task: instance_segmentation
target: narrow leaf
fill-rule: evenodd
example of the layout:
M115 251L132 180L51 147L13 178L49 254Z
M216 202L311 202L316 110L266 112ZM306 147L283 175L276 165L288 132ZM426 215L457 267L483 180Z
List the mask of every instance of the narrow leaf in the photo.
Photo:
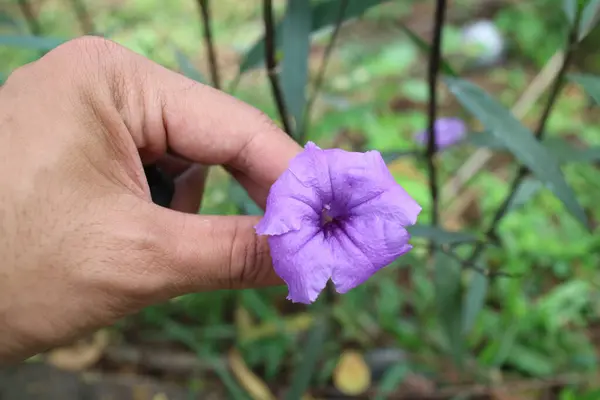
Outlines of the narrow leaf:
M582 86L587 93L600 105L600 77L594 75L586 74L568 74L569 79L578 84Z
M567 20L571 26L575 24L577 16L578 2L578 0L563 0L563 11Z
M338 16L340 4L340 0L327 0L318 3L311 6L311 17L312 25L311 32L313 33L321 29L336 23ZM246 54L240 65L240 73L259 67L263 65L264 59L265 43L263 35L250 49ZM360 16L373 6L380 4L389 0L348 0L348 4L346 8L344 22ZM280 47L282 43L282 30L280 25L275 27L276 34L275 40L276 48Z
M579 41L583 40L591 31L595 26L598 22L598 18L600 15L600 0L589 0L588 2L582 11L580 24L579 28L578 37Z
M431 45L425 41L405 25L398 21L397 25L413 42L425 55L429 55L431 51ZM450 66L448 62L442 59L440 64L442 70L446 75L453 76L458 76L454 69Z
M201 83L205 83L206 82L203 76L193 64L189 58L181 51L179 49L175 49L175 54L178 65L181 72L187 77Z
M524 180L519 186L511 202L508 207L509 210L513 211L523 206L536 194L543 188L543 184L539 180L530 178Z
M600 161L600 146L584 147L576 147L564 138L558 137L547 137L541 142L546 149L561 163L566 163L589 162ZM508 150L504 142L489 132L483 132L475 134L471 134L466 140L467 143L480 147L485 147L494 150Z
M462 311L461 296L462 292L461 283L461 271L460 267L454 259L443 252L439 251L435 253L434 278L434 282L436 298L438 320L446 337L448 349L454 358L456 363L460 365L462 363L463 349L462 322Z
M301 399L308 388L313 374L318 371L316 366L322 353L323 346L325 341L327 329L327 323L325 319L319 318L315 323L309 334L306 345L304 347L303 356L301 361L294 373L289 391L287 394L286 399L292 400Z
M303 116L306 103L306 94L305 90L308 79L308 61L310 48L311 20L311 9L309 0L288 0L288 4L282 28L282 43L283 55L281 77L283 94L290 113L294 119L295 132L297 132L299 124L303 120Z
M399 363L388 369L383 376L379 385L377 396L376 395L375 400L383 400L387 398L402 384L410 372L410 371L407 365L403 363Z
M416 224L407 228L408 231L412 236L417 237L425 238L434 242L439 245L450 244L456 244L468 242L474 242L478 240L477 236L466 232L448 231L435 226Z
M381 155L385 163L388 164L393 162L400 158L414 156L418 156L422 154L422 153L416 150L408 150L406 151L397 151L381 152Z
M0 12L0 26L7 26L17 30L20 30L21 27L19 23L8 14L4 12Z
M61 44L66 42L69 39L63 39L52 37L44 37L28 35L0 35L0 46L4 46L24 48L45 51L50 51Z
M490 132L503 142L509 151L523 164L558 197L572 215L585 226L589 228L586 215L579 203L572 189L566 182L557 160L542 144L538 142L532 132L525 127L514 117L512 113L495 100L479 87L467 81L457 78L446 78L446 82L450 90L464 107L470 111Z
M251 199L246 191L240 184L235 181L230 183L229 193L230 197L234 203L243 215L263 215L264 213L262 209Z
M473 327L479 313L485 304L485 299L487 294L489 282L488 276L475 271L470 282L463 300L462 318L462 331L465 335L469 333Z

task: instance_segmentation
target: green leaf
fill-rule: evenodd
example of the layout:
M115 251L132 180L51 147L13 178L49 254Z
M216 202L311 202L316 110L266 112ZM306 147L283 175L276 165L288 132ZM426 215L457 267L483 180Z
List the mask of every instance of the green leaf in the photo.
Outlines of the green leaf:
M437 245L450 244L455 244L478 241L478 237L468 232L447 231L439 227L434 226L417 224L412 226L407 227L408 232L415 237L425 238L434 241Z
M462 320L462 331L465 335L469 333L473 327L479 313L484 306L489 284L489 279L487 275L474 271L465 295L463 299Z
M462 333L462 306L461 298L462 294L461 279L461 268L456 261L443 252L439 251L435 253L434 278L434 283L436 299L436 309L439 322L446 337L447 346L458 366L462 364L464 344Z
M44 37L28 35L0 35L0 46L4 46L24 48L45 51L49 51L64 43L69 39L63 39L52 37Z
M205 83L206 82L203 76L193 64L189 58L182 52L176 48L175 53L176 58L179 68L184 75L189 78L201 83Z
M282 37L283 59L281 63L281 76L282 89L289 112L294 119L294 133L298 132L299 126L303 120L304 111L306 103L306 87L308 79L308 63L310 47L311 23L311 9L309 0L289 0L282 28Z
M547 137L541 142L546 149L561 163L566 163L589 162L600 161L600 146L594 146L587 148L579 148L570 143L566 139L559 137ZM494 150L508 150L504 142L489 132L483 132L469 135L465 142L479 147L485 147Z
M600 15L600 0L589 0L582 11L581 18L578 35L578 40L580 41L584 39L591 31L598 22L598 18Z
M226 388L233 399L239 399L248 400L249 396L237 383L235 379L231 374L223 361L207 351L193 334L190 329L173 321L168 321L164 325L165 331L169 336L185 345L195 352L199 358L211 366Z
M586 74L571 74L567 77L574 82L582 86L587 93L600 105L600 77L594 75Z
M410 371L408 367L405 363L399 363L388 369L383 376L381 380L379 385L378 392L375 398L377 400L384 400L396 390L404 381L404 380Z
M247 215L255 215L260 216L264 214L263 210L259 207L256 204L249 196L245 189L236 181L232 181L230 184L229 193L230 197L242 214Z
M563 11L567 20L572 27L575 24L577 16L578 6L578 0L563 0Z
M446 78L445 80L450 90L464 107L470 111L493 135L504 143L508 150L557 196L572 215L585 226L589 228L586 215L570 186L566 182L557 160L542 144L538 142L532 132L525 127L514 117L512 113L495 100L479 87L467 81L457 78Z
M301 399L308 388L313 374L318 372L317 364L322 353L327 331L327 323L325 319L320 316L315 322L313 327L309 333L306 344L303 348L302 354L303 356L301 361L294 373L288 394L285 399L292 400Z
M312 25L311 32L313 33L328 26L335 24L338 18L340 3L343 0L325 0L311 6L311 17ZM252 46L243 59L240 65L240 74L254 68L261 66L264 61L265 42L263 37ZM348 0L345 15L344 22L357 17L366 12L370 8L389 0ZM282 31L281 26L275 26L275 44L278 49L282 43Z
M430 44L425 41L419 36L411 30L406 26L400 22L397 22L398 27L404 32L419 49L423 51L424 54L428 56L431 52L431 48ZM453 76L458 76L454 70L443 58L440 65L442 70L446 75Z
M21 27L19 23L8 14L4 12L0 12L0 26L8 26L14 29L19 30Z
M524 180L518 187L514 196L508 207L508 209L512 211L517 209L521 207L527 203L531 198L543 188L543 183L536 179L529 178Z
M489 132L485 131L484 132L480 132L469 134L463 143L473 145L479 147L483 147L494 150L506 150L506 147L503 142Z
M381 152L381 155L385 163L388 164L400 158L414 156L419 156L420 152L416 150L408 150L406 151L395 151Z

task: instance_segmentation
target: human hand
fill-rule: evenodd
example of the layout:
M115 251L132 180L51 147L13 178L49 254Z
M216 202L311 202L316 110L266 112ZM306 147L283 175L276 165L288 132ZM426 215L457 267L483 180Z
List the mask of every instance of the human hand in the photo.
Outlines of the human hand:
M273 270L266 239L255 234L256 217L196 215L205 175L204 165L224 165L262 208L270 186L287 167L288 161L302 150L261 112L227 95L168 70L112 42L101 38L83 37L64 44L37 61L15 71L0 90L0 255L0 364L17 361L86 334L152 304L189 292L264 286L282 283ZM142 165L156 162L172 173L179 174L171 210L152 204ZM182 159L166 156L167 151Z

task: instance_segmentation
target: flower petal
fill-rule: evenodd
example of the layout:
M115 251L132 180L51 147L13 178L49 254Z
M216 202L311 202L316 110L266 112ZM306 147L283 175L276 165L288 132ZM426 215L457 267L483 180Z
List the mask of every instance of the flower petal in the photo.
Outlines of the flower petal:
M282 235L272 236L268 238L275 271L287 284L289 291L287 299L296 302L308 304L314 302L329 280L334 269L344 266L353 261L348 259L348 255L338 245L336 241L325 237L325 232L320 228L307 226L297 231L293 231Z
M285 171L271 187L267 200L266 211L263 218L255 228L259 235L278 235L299 229L304 223L319 224L324 201L330 201L331 195L331 189L325 155L322 150L310 141L305 147L304 151L291 160L289 168Z
M400 256L408 252L413 246L409 244L410 234L397 222L377 215L373 216L353 216L341 222L335 231L336 240L343 249L346 256L351 261L343 265L339 265L333 270L332 279L339 293L344 293L363 283L378 270L388 265Z
M375 151L369 151L365 153L350 152L334 149L336 150L326 150L334 196L331 213L332 218L353 215L378 215L393 219L404 225L413 225L421 209L414 199L395 181L379 152Z

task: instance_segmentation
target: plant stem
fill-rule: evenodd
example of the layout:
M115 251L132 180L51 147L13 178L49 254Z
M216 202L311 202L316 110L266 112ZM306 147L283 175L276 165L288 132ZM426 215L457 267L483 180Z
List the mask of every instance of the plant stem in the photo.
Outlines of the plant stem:
M437 90L438 76L441 64L441 54L442 32L446 10L446 0L437 0L436 10L434 17L434 33L429 61L428 73L429 91L428 118L428 140L425 152L429 177L429 186L432 204L432 210L431 219L434 226L438 225L439 213L438 185L437 176L437 172L434 158L437 150L436 141L435 123L437 118ZM430 248L433 252L433 241Z
M538 141L542 140L546 132L546 125L563 86L565 81L565 75L571 63L576 49L579 24L574 24L570 32L563 62L550 90L549 98L545 106L534 134ZM520 185L529 173L529 169L521 165L510 187L509 193L496 212L488 229L485 233L485 237L489 239L495 239L497 227L504 216L506 215ZM471 262L477 259L485 247L485 242L478 242L468 260Z
M263 0L263 16L265 31L265 61L268 75L271 86L273 96L285 131L289 136L293 137L288 111L284 99L282 90L278 79L275 49L275 36L273 18L272 0Z
M81 28L83 34L92 34L96 31L91 17L85 5L83 0L69 0L72 8L77 18Z
M306 139L310 129L310 120L311 112L322 86L329 61L331 57L340 29L344 19L344 15L348 4L348 0L341 0L339 10L335 26L327 46L320 66L316 77L312 93L307 103L306 110L305 109L304 119L299 136L299 142L303 144Z
M209 4L209 0L197 0L201 15L203 27L203 34L209 62L212 83L215 88L220 89L220 79L218 71L218 67L216 53L212 36L211 19Z

